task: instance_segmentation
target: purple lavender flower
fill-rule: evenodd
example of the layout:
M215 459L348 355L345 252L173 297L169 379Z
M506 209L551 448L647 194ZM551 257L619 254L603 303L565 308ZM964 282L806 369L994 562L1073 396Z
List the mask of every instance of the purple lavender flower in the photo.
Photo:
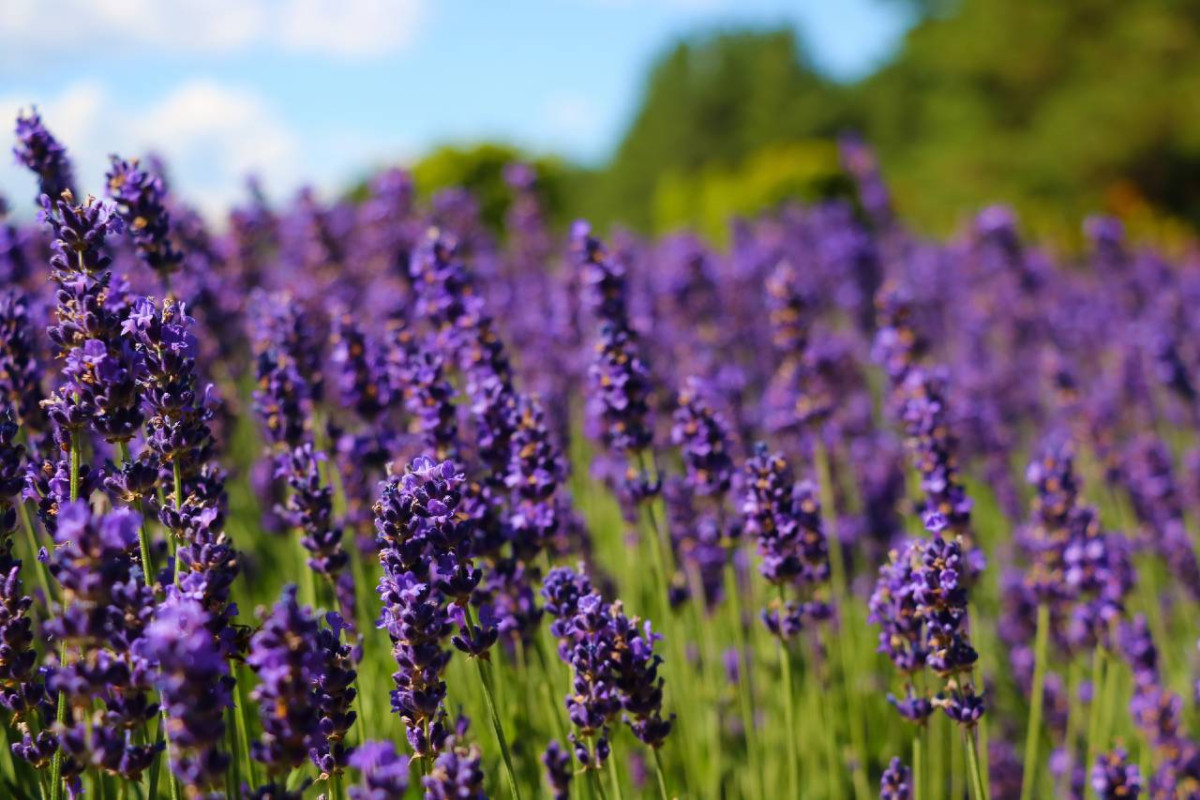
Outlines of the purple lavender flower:
M383 571L378 590L384 607L379 626L387 630L393 644L393 654L400 669L393 675L392 707L405 723L410 743L418 757L432 757L439 752L447 735L443 705L446 689L442 676L451 655L442 645L453 628L448 598L464 607L480 580L480 572L472 567L466 551L466 531L456 516L464 478L452 461L438 463L420 456L407 467L403 476L384 483L375 510ZM494 632L476 630L473 637L469 631L456 639L456 645L472 653L481 652L494 640Z
M487 796L484 789L484 774L481 754L477 746L463 747L450 741L444 751L436 758L429 773L422 781L425 790L425 800L486 800Z
M225 735L224 712L232 706L232 683L227 662L211 633L212 619L200 602L189 598L173 587L169 587L166 601L159 605L153 621L147 627L145 637L138 643L138 651L154 667L154 682L160 693L168 721L172 770L189 792L203 793L213 791L223 784L229 756L222 748Z
M568 800L570 795L570 784L573 778L572 761L570 753L556 741L551 741L543 753L542 760L545 770L546 781L550 788L553 800Z
M354 685L356 678L354 647L341 641L341 632L350 630L350 626L338 614L330 612L326 617L327 626L320 628L317 635L317 648L324 664L314 682L316 701L321 713L319 728L322 741L309 755L322 774L334 774L342 771L349 762L353 766L352 750L344 740L357 716L352 707L357 693Z
M0 705L20 720L35 709L44 696L41 681L36 679L34 672L37 660L30 611L33 599L24 592L21 579L22 561L15 556L13 536L16 528L15 504L21 502L20 495L24 478L24 447L16 442L17 426L6 411L0 411Z
M605 324L601 330L594 357L588 373L591 386L589 406L593 429L604 444L618 454L636 457L652 445L653 433L650 403L652 391L649 368L641 358L636 338L631 331Z
M790 466L781 455L769 452L765 444L759 443L746 465L746 491L742 507L748 533L755 536L763 560L760 570L769 581L776 584L798 583L811 589L829 580L828 544L821 525L821 512L814 485L807 481L794 484Z
M729 453L729 427L722 415L712 410L707 399L710 389L701 378L688 378L687 386L680 394L671 434L673 443L681 447L688 479L696 493L705 496L722 496L730 489L734 470L733 461Z
M318 646L318 627L309 610L297 604L295 585L289 585L259 631L252 637L247 661L261 681L250 696L257 705L264 732L261 739L250 744L253 757L264 764L270 774L283 774L301 765L312 750L322 744L320 733L320 708L313 686L325 678L323 661Z
M111 168L106 177L107 194L114 201L139 256L146 265L165 279L179 268L184 256L173 244L170 237L170 215L165 205L166 187L162 177L141 166L137 159L125 160L113 155L111 159Z
M1092 769L1091 784L1099 800L1136 800L1140 796L1142 787L1141 774L1137 765L1129 763L1128 755L1121 747L1110 752L1099 755Z
M136 556L140 516L126 509L116 509L104 515L94 515L86 502L79 501L59 507L50 570L62 589L63 607L43 624L47 632L62 642L71 659L50 674L49 689L66 694L69 711L66 724L55 732L66 755L62 773L70 779L91 765L134 780L149 766L157 747L133 744L133 733L156 715L158 707L149 701L150 672L145 661L137 652L137 642L142 638L154 607L153 593L141 578ZM102 701L103 711L93 710L97 697Z
M301 542L310 555L308 566L334 583L349 561L349 557L342 545L343 530L333 521L332 488L323 484L318 464L325 458L323 453L319 453L309 441L278 458L277 477L284 477L290 490L284 505L277 511L287 522L301 531Z
M410 773L410 765L408 756L397 754L394 744L386 741L369 741L359 745L349 757L349 765L360 772L362 777L359 785L350 787L348 791L350 800L392 800L403 796L408 788Z
M336 370L336 384L339 400L344 407L353 409L364 421L373 421L390 403L390 385L382 355L375 346L375 342L366 335L349 312L335 315L331 333L331 359Z
M766 279L767 305L774 344L785 358L797 358L803 356L807 349L814 313L814 299L812 295L812 287L804 284L802 275L793 262L785 258L780 260L771 271Z
M911 800L911 772L899 757L893 757L881 778L880 793L880 800Z
M44 397L41 368L38 362L34 331L35 325L31 316L28 296L19 289L14 288L0 292L0 401L11 406L19 423L31 431L43 431L46 426L45 413L42 407Z
M13 151L17 161L29 169L38 177L40 194L56 199L65 191L73 191L72 169L65 146L61 145L45 126L35 106L28 114L22 113L18 115L16 126L17 145Z
M63 372L64 382L47 404L50 417L65 431L79 431L89 424L109 441L127 441L138 431L143 419L138 400L137 381L143 368L140 356L120 334L120 314L112 307L109 296L111 275L107 270L109 259L104 253L105 238L120 227L110 206L89 199L82 205L75 205L69 193L56 201L44 198L44 217L54 236L51 261L52 277L58 286L56 324L48 329L49 336L66 363Z
M919 581L917 566L922 556L923 544L918 540L910 540L900 549L891 551L888 563L880 568L879 577L869 603L868 621L881 626L878 651L886 654L905 679L905 697L898 699L889 694L888 699L906 719L922 724L933 711L931 700L916 688L915 675L924 669L928 654L925 619L918 599Z
M394 390L402 394L405 407L412 419L410 430L420 436L423 444L438 460L456 459L460 447L458 439L458 410L455 403L457 392L446 376L444 359L435 349L422 345L408 326L396 323L391 331L388 358L389 380Z
M903 384L908 374L924 355L926 348L926 343L916 330L913 319L913 303L906 290L898 282L890 281L881 287L875 299L877 328L872 348L872 358L884 368L893 386L899 386Z
M529 562L540 552L548 541L556 535L559 525L558 506L555 501L555 496L565 476L563 456L551 438L540 402L535 398L523 397L519 399L517 425L511 440L512 454L505 483L512 491L512 508L510 519L515 556Z
M640 619L625 617L619 603L612 608L613 625L616 635L614 682L621 695L621 706L627 714L626 721L637 738L652 748L660 748L671 730L674 717L664 719L662 715L663 679L658 672L663 659L653 652L654 644L662 639L661 635L653 632L649 620L639 627Z

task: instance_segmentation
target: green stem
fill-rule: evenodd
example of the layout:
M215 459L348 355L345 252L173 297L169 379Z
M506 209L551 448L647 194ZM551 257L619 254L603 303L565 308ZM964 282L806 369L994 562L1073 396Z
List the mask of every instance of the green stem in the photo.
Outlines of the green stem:
M657 747L652 749L654 757L656 774L660 796L660 800L670 800L670 796L667 787L665 776L665 771L663 767L660 751Z
M785 757L787 766L789 797L796 798L800 797L798 767L799 750L796 739L795 710L792 682L792 671L791 656L782 636L778 636L778 642L784 692L785 718L787 729L787 742L788 750ZM782 585L779 590L781 603L783 602L783 590Z
M34 564L34 570L38 577L39 584L42 590L44 603L48 609L55 596L52 591L46 566L38 557L39 549L36 534L28 506L25 501L18 501L16 505L27 540L30 551L30 557Z
M616 800L623 800L623 795L616 763L616 759L611 753L608 762L610 779L613 787L613 793Z
M987 792L982 777L974 732L974 730L964 730L964 742L968 764L968 768L972 785L974 800L987 800Z
M1049 607L1044 601L1038 605L1035 644L1035 666L1032 689L1031 708L1026 737L1021 796L1021 800L1031 800L1037 781L1037 769L1042 718L1044 685L1046 668L1046 654L1050 620Z
M70 443L69 464L70 473L69 480L71 502L78 500L80 487L81 449L81 433L77 430L71 433ZM61 746L54 753L51 764L51 800L62 800L63 793L62 766L63 754ZM60 690L57 697L56 726L65 725L67 714L66 692ZM59 662L62 667L67 666L67 655L65 639L60 645Z
M922 794L922 742L924 726L920 726L917 730L913 737L912 744L912 800L921 800Z
M521 794L514 772L510 750L497 710L493 691L485 665L485 660L481 658L474 658L480 681L483 688L486 703L491 723L501 754L505 770L506 779L511 793L516 800L520 800ZM464 607L465 619L469 635L474 639L475 631L474 613L468 603Z
M235 686L237 706L235 720L236 730L240 745L239 750L242 761L242 773L253 786L258 786L258 778L254 761L250 758L250 746L246 716L247 712L245 668L239 662L236 667L236 676L237 680Z
M814 446L814 457L818 476L818 489L821 501L823 526L827 537L835 604L841 611L843 623L837 637L840 672L843 678L837 685L844 695L852 743L853 781L857 800L868 800L871 794L866 775L864 762L866 749L864 723L855 682L848 680L849 668L856 663L854 634L857 628L847 617L856 606L849 599L847 577L842 550L837 533L837 518L833 485L833 478L828 452L819 440Z
M1103 692L1106 679L1106 667L1107 653L1103 645L1097 644L1093 651L1092 668L1092 691L1089 715L1087 742L1087 765L1094 764L1100 745L1100 721ZM1089 794L1094 796L1094 792L1089 789Z
M139 527L139 549L142 563L144 583L148 586L153 584L153 564L151 556L149 529L146 520L142 502L140 498L135 500L134 507L141 520ZM128 463L132 460L128 441L119 441L118 446L118 453L122 464Z
M750 774L750 785L753 797L761 797L763 774L759 752L755 742L756 735L752 675L746 631L744 625L744 603L736 569L731 560L726 572L725 586L727 595L732 598L732 606L735 617L734 624L737 642L739 664L738 689L744 736Z

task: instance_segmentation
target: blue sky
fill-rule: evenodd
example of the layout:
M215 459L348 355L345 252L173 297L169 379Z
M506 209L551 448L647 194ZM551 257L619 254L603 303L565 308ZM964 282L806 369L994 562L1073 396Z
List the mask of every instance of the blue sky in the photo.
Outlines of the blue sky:
M793 25L819 67L841 80L867 73L892 51L908 27L902 4L883 0L298 0L3 0L0 4L0 113L11 119L17 109L34 101L77 159L84 189L98 189L108 152L135 155L151 149L166 155L179 188L212 212L238 195L241 173L260 172L275 195L288 194L306 180L333 189L379 164L407 160L438 142L495 138L597 164L609 155L637 103L641 80L657 53L677 36L731 26ZM0 190L16 199L32 192L30 180L0 158Z

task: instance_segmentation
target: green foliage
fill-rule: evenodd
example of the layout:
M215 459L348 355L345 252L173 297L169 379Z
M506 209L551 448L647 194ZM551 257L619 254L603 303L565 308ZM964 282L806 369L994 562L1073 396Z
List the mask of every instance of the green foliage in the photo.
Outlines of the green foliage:
M683 41L667 51L649 74L643 99L610 164L585 184L586 194L572 196L572 206L602 223L620 221L642 230L659 230L689 223L712 233L719 210L735 211L771 205L779 188L790 184L800 197L813 197L828 189L820 170L809 173L816 183L790 183L806 173L795 161L798 151L845 128L858 128L877 149L901 212L921 228L943 232L986 203L1007 202L1019 209L1030 232L1062 238L1088 213L1105 211L1131 217L1200 220L1200 121L1185 102L1200 95L1200 0L1085 0L1063 3L1034 0L893 0L910 4L919 21L890 63L856 85L835 85L815 72L790 31L745 31ZM763 180L772 158L777 158L778 180Z
M838 91L812 69L790 30L726 33L699 40L681 42L666 54L652 70L640 108L608 168L597 180L590 210L600 222L617 220L645 230L654 222L660 180L669 175L674 182L697 180L696 171L713 168L729 173L762 148L817 136L830 136L844 121L839 113Z
M808 201L848 192L849 185L840 169L835 145L830 140L810 140L767 146L751 155L742 166L732 169L711 165L689 172L667 172L658 181L653 198L652 221L655 230L666 231L682 227L694 228L715 242L723 244L728 236L730 218L754 215L789 201Z
M1117 0L1053 3L1030 0L969 0L954 16L929 19L912 31L896 60L855 90L854 106L863 112L869 139L878 146L904 211L925 224L946 225L959 212L999 198L1034 214L1076 217L1098 208L1121 212L1130 201L1143 198L1168 213L1200 220L1200 201L1194 189L1200 176L1200 124L1182 102L1200 91L1200 4L1193 1L1128 3Z
M425 200L443 188L461 187L470 191L479 203L482 220L494 232L500 231L513 194L504 179L505 166L515 162L529 163L537 169L538 189L545 210L554 226L559 228L565 221L567 187L573 181L575 172L562 161L554 157L532 156L509 145L485 142L466 146L450 145L439 147L418 161L412 169L419 195Z

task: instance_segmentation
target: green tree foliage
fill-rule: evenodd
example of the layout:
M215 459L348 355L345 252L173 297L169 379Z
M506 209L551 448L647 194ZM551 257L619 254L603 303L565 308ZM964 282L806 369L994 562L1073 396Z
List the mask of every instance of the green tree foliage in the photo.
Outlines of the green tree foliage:
M482 220L494 231L502 231L504 218L512 198L512 193L504 179L504 169L509 163L522 162L531 164L538 173L538 188L544 208L552 224L559 227L565 223L567 193L576 193L571 187L579 180L577 171L556 158L529 155L509 145L487 142L465 146L442 146L432 151L413 165L412 171L419 194L424 200L447 186L468 188L479 203Z
M854 127L876 147L902 212L924 228L946 230L986 202L1014 203L1033 230L1044 234L1077 228L1080 216L1098 210L1129 214L1152 209L1155 215L1200 222L1200 118L1192 107L1200 94L1200 0L968 0L929 2L908 1L920 19L890 63L856 85L834 85L813 71L790 31L742 32L686 41L671 48L652 70L642 102L610 165L590 182L579 206L602 221L619 219L645 230L689 222L708 228L717 207L735 209L769 205L779 186L800 179L806 170L764 182L764 157ZM817 170L807 170L819 182L805 185L800 193L810 195L828 186ZM776 161L781 173L797 169L794 157Z
M760 32L748 31L721 34L678 44L656 63L649 77L642 102L610 165L598 178L591 190L596 193L583 203L589 212L602 221L616 219L646 230L654 222L656 193L664 175L675 181L694 181L701 171L729 173L761 149L782 143L832 135L843 122L838 90L813 70L790 30Z

